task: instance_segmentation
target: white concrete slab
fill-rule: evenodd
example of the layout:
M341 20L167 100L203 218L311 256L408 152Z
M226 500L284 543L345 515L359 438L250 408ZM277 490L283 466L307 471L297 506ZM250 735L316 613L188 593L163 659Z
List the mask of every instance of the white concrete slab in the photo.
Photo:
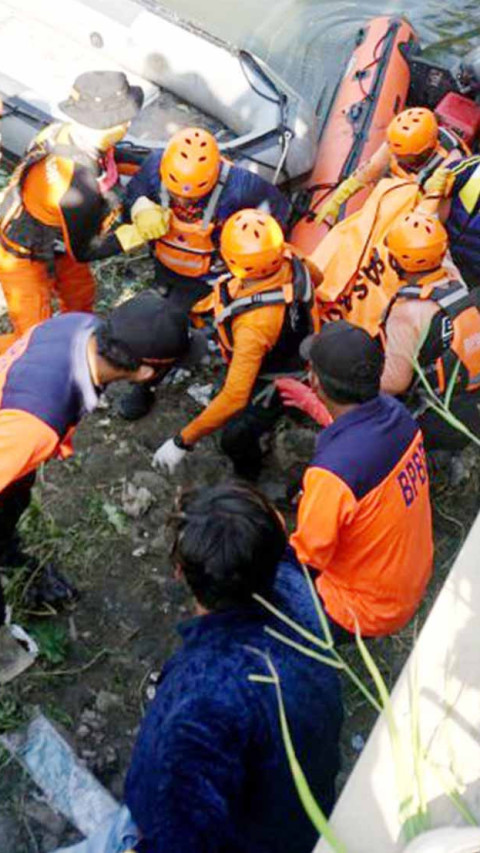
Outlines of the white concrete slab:
M411 691L416 678L419 691L421 740L431 759L449 782L454 782L480 823L480 515L476 521L419 636L415 651L410 657L394 690L392 700L396 718L401 731L403 752L411 766ZM390 741L383 716L378 721L338 802L331 819L332 826L349 853L389 853L401 847L395 774ZM427 769L425 773L425 789L434 826L462 824L462 820L447 796L437 773ZM330 848L322 839L313 853L324 853Z

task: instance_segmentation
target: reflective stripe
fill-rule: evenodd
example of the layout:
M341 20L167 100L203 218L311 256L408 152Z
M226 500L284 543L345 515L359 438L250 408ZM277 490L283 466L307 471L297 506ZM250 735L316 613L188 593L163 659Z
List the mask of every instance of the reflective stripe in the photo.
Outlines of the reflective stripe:
M480 198L480 164L479 164L458 194L459 198L468 214L472 214Z
M283 304L287 304L284 296L283 290L254 294L240 298L232 302L215 318L214 322L215 328L222 324L233 315L237 313L241 313L243 308L248 308L252 306L261 307L266 305Z
M217 208L220 197L223 191L232 165L226 161L223 161L221 167L218 181L206 206L202 219L202 226L205 230L212 220Z

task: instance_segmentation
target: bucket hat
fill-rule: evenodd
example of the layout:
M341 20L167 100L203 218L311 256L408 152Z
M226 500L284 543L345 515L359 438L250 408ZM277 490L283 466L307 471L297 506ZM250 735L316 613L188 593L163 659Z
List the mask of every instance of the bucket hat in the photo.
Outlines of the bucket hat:
M126 76L123 72L105 71L92 71L81 74L74 82L69 98L59 104L60 109L68 116L77 122L93 129L104 129L118 125L131 120L142 107L144 96L142 88L130 85Z

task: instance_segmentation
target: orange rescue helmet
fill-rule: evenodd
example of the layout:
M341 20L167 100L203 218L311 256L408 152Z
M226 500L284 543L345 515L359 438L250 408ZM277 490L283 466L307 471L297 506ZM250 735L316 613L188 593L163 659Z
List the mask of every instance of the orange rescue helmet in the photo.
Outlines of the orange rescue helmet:
M414 211L399 218L386 235L385 243L397 264L406 272L413 273L434 270L440 266L448 247L448 233L437 217Z
M161 178L168 191L177 196L184 198L199 198L210 192L217 182L219 174L221 161L219 149L216 141L212 134L205 130L197 127L189 127L182 129L175 133L168 143L163 154L160 167Z
M437 121L433 112L426 108L411 108L399 113L390 123L387 129L387 140L393 154L400 159L403 157L420 155L436 147L438 143L438 134L439 130Z
M247 278L254 279L266 277L277 271L282 264L285 241L282 229L274 217L257 209L244 209L230 216L222 229L220 241L220 252L231 273L237 278Z

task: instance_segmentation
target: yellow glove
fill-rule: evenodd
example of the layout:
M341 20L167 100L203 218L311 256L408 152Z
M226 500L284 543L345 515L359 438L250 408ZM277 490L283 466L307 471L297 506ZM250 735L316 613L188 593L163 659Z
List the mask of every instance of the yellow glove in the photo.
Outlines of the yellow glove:
M134 224L125 224L118 227L114 232L122 248L123 252L128 252L143 245L146 242Z
M349 200L354 194L364 187L364 183L353 174L342 182L332 195L329 200L324 203L315 217L315 222L318 226L328 219L330 224L334 224L338 217L342 204Z
M440 166L433 173L426 181L423 188L425 195L432 195L439 196L443 198L448 196L455 178L454 174L449 170L444 167Z
M163 207L142 196L135 203L132 207L131 212L132 221L146 241L158 239L166 234L169 228L171 213L171 209Z

